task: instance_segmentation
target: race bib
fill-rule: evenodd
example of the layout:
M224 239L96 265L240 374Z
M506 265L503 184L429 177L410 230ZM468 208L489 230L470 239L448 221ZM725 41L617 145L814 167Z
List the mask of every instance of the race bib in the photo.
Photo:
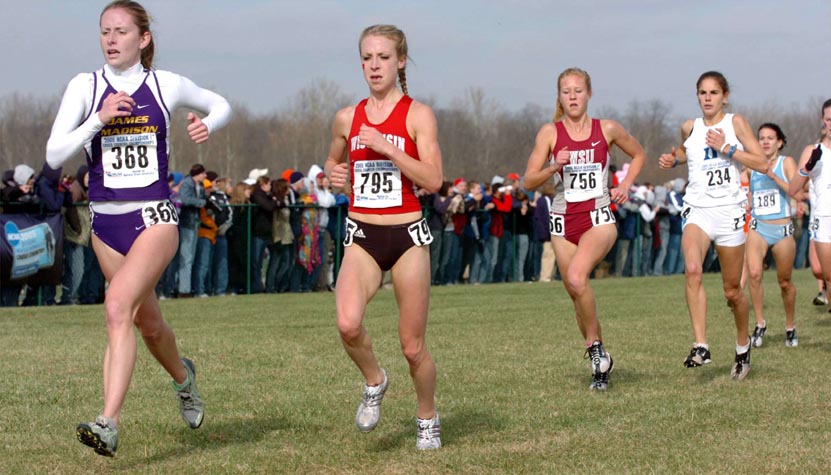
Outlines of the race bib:
M558 236L564 236L565 232L564 228L565 226L564 222L565 220L564 215L549 213L549 230L551 235Z
M589 163L587 164L568 164L563 167L563 178L565 198L567 202L581 202L601 197L603 194L602 167L602 163Z
M424 219L412 224L408 228L408 232L412 239L414 244L419 247L427 245L433 242L433 237L431 233L427 221Z
M402 190L401 171L389 160L363 160L354 162L354 181L353 186L354 206L368 208L388 208L402 205Z
M101 140L102 153L103 177L105 187L115 189L146 187L158 180L158 164L156 134L150 133L146 134L139 134L103 136Z
M608 206L607 206L599 209L591 210L590 213L592 224L593 227L605 224L615 223L616 221L614 214Z
M177 224L179 221L177 212L173 204L168 200L161 200L163 201L151 202L146 203L142 208L142 218L146 228L158 224Z
M753 207L756 215L761 216L771 215L779 213L781 210L781 202L778 190L762 190L753 192Z
M346 248L352 245L355 234L358 229L358 225L352 220L347 217L345 220L345 234L343 244Z
M722 198L728 195L731 190L733 181L739 178L732 175L736 174L731 172L731 162L727 160L715 158L709 160L705 160L702 167L704 174L706 187L704 193L713 198Z

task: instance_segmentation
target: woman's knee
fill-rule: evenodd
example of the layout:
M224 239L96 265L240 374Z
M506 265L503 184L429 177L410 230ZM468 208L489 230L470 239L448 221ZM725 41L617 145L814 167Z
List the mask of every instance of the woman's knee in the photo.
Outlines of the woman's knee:
M402 352L411 367L418 367L425 359L429 354L427 351L425 343L423 338L401 340Z
M581 295L586 292L588 285L588 276L581 272L569 269L566 279L566 287L570 294L575 295Z
M137 321L136 324L144 340L153 341L159 341L163 336L165 328L165 324L163 320L159 319L148 320Z
M125 327L131 325L133 317L132 312L132 307L130 303L113 295L109 294L105 297L105 306L106 324L108 328L114 328Z
M685 261L685 274L688 281L692 281L691 280L700 282L702 278L703 274L703 269L701 263Z
M728 286L724 288L724 294L727 300L731 302L735 302L740 300L744 294L741 288L737 285L733 286Z
M762 281L763 271L763 267L758 267L752 266L754 267L748 267L748 275L751 281L755 283L759 283Z
M348 344L357 340L360 338L363 332L363 327L360 318L353 318L348 315L343 314L339 314L337 321L338 330L342 341Z

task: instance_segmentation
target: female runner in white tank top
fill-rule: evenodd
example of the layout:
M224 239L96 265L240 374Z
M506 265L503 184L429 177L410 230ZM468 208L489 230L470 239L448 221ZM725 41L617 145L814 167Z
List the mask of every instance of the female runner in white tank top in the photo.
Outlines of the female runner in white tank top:
M819 264L826 289L831 288L831 166L828 162L831 155L831 126L831 98L823 103L821 110L821 118L824 131L823 138L819 143L806 146L801 155L798 166L798 172L794 177L790 184L789 192L791 196L799 196L809 179L813 192L811 196L811 239L815 249L816 260Z
M714 242L721 268L724 292L733 312L737 332L736 355L731 374L734 379L743 379L750 370L748 323L749 312L747 299L740 286L745 250L744 224L746 220L744 204L746 197L741 190L739 173L742 165L766 174L768 166L760 145L746 119L739 114L728 114L725 109L729 95L729 86L724 76L715 70L701 75L696 84L698 101L703 114L701 118L687 120L681 127L681 145L659 158L659 166L665 170L686 162L689 168L689 179L682 216L683 220L682 250L685 260L686 296L695 342L684 362L685 367L696 367L710 362L711 358L706 336L706 296L702 283L702 265L710 244Z

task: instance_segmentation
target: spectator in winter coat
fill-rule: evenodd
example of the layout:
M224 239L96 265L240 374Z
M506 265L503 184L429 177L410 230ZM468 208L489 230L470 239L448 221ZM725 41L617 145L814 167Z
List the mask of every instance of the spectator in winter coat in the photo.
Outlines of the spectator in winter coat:
M192 296L192 276L198 236L198 231L200 224L200 209L204 207L206 203L203 182L206 177L206 171L203 165L194 163L189 173L189 177L184 179L181 185L179 196L181 204L179 220L179 234L180 238L178 252L179 257L178 288L179 298Z

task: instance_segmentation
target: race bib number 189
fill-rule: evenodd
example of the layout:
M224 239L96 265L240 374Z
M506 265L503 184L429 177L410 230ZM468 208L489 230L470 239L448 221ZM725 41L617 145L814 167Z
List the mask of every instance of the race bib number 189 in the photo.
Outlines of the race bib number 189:
M779 199L779 192L772 189L764 190L754 191L753 196L753 205L756 215L765 216L779 213L781 208L781 203Z

